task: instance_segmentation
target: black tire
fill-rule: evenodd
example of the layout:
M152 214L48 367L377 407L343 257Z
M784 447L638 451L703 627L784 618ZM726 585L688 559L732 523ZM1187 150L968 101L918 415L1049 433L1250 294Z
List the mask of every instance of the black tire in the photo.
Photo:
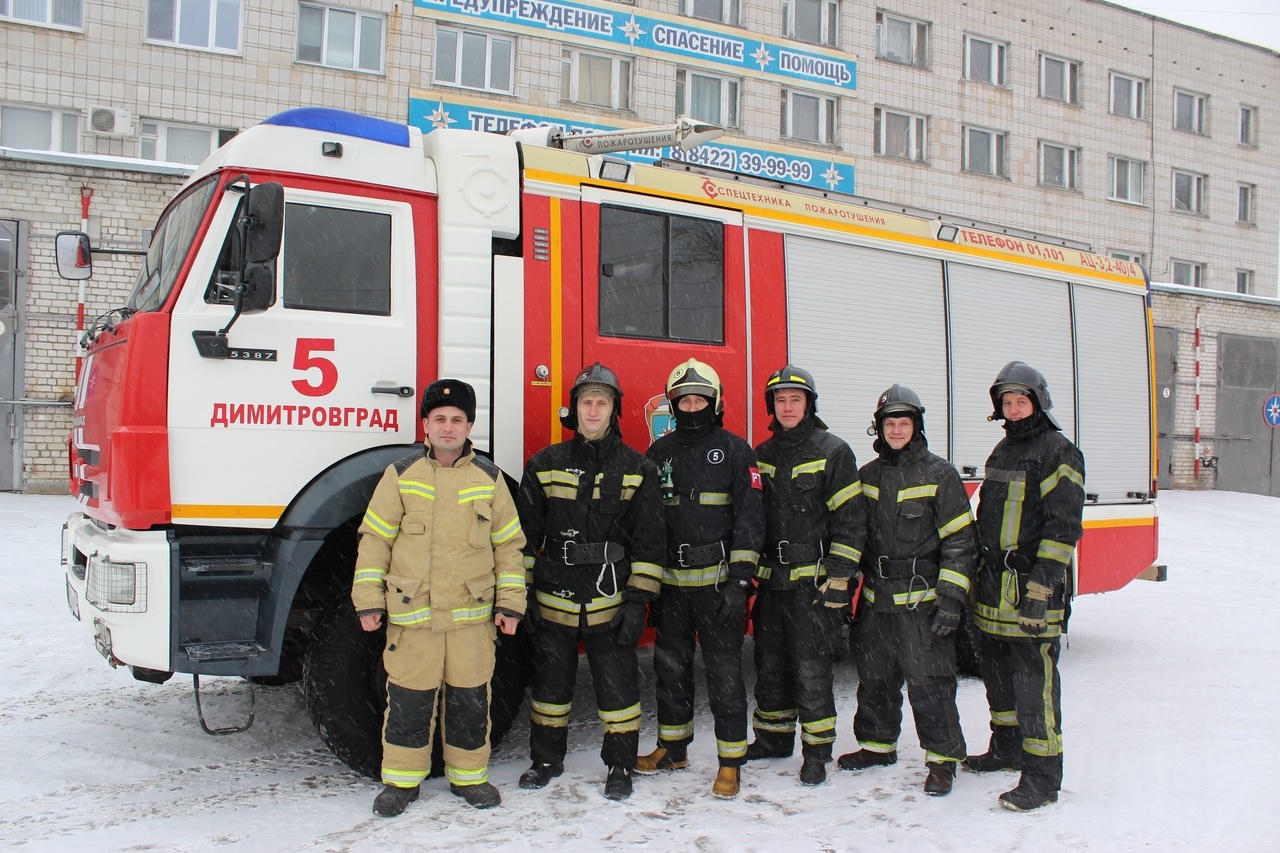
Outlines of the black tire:
M959 627L956 633L956 654L957 670L959 674L977 677L981 677L981 654L979 642L979 630L974 622L971 608L966 607L963 612Z
M331 602L317 622L305 658L303 689L309 714L323 742L343 763L364 776L379 778L381 766L381 732L386 703L386 675L381 661L386 637L385 628L371 633L362 630L349 597L343 595ZM515 637L502 636L498 645L491 704L491 744L496 745L510 728L521 707L528 682L530 646L528 640L519 634ZM441 770L440 739L436 737L432 771L438 775Z

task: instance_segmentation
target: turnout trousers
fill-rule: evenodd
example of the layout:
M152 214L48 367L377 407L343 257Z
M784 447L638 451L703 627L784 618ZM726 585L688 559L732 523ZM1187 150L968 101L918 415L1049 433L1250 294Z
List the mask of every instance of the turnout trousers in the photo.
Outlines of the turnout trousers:
M534 636L534 678L531 701L530 751L532 762L561 763L566 755L569 719L579 659L579 639L584 644L593 684L598 714L604 730L601 758L607 767L621 766L633 771L636 762L641 714L639 699L637 654L635 645L625 646L614 643L612 631L586 633L562 631L544 626Z
M666 748L687 746L693 739L695 686L694 667L695 645L701 646L709 702L713 716L719 762L722 766L739 767L745 762L747 730L746 696L741 664L744 625L741 618L723 626L717 619L716 608L720 594L714 586L682 587L664 584L660 594L654 655L660 744Z
M434 632L429 629L389 625L384 660L388 678L388 704L384 720L382 780L386 784L405 788L418 786L430 772L437 694L442 695L441 732L446 778L457 787L488 782L490 681L495 667L496 627L489 621L443 632Z
M1057 792L1061 789L1063 744L1061 722L1061 685L1058 668L1060 637L1044 640L1005 640L980 631L981 670L990 710L993 748L1011 747L1020 743L1023 754L1023 774L1031 776L1037 788L1045 792Z
M859 677L854 733L862 749L884 753L896 751L902 724L902 687L906 685L919 741L926 753L926 763L958 762L967 756L956 702L955 635L939 638L930 630L936 607L887 612L875 610L864 602L855 627L855 654Z
M781 752L790 752L794 747L795 726L798 718L801 729L802 754L829 762L836 737L836 711L833 693L833 668L836 644L843 634L841 612L817 604L815 587L806 583L789 589L760 588L753 611L756 708L751 719L757 737Z

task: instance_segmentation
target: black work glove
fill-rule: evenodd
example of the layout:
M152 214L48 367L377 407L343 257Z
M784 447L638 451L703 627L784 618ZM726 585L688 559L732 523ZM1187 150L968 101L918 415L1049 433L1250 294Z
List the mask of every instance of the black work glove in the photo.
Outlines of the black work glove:
M625 601L614 615L610 623L612 629L614 633L613 639L616 644L623 646L636 646L645 626L646 613L644 604L639 602Z
M839 610L848 609L851 603L850 578L844 577L828 577L818 588L819 596L815 604L828 608Z
M1019 626L1025 632L1033 636L1040 636L1048 630L1047 613L1048 601L1053 589L1033 581L1029 581L1019 609Z
M932 624L932 632L939 637L946 637L952 635L959 626L962 614L963 604L960 600L947 596L941 596L939 601Z
M745 618L745 607L749 592L749 582L729 579L722 588L717 605L717 620L722 625L743 625Z

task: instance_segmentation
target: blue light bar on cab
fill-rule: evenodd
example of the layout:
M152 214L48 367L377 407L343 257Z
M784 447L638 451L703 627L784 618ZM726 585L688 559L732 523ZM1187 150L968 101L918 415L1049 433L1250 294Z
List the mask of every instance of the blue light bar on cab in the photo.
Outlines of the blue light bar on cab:
M329 108L317 107L304 107L284 111L264 120L263 124L304 128L386 143L409 148L409 130L407 126L381 119Z

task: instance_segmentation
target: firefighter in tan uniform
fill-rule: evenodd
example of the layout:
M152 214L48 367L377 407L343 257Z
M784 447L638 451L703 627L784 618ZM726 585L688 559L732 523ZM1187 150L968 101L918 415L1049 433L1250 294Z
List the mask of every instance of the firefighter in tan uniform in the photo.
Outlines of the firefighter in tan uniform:
M494 671L496 631L513 635L527 606L522 551L525 542L514 501L497 466L474 453L468 437L475 419L475 394L470 384L442 378L424 391L421 407L426 447L388 467L374 492L362 524L351 598L364 631L377 631L385 617L388 624L384 663L388 678L388 703L383 732L382 790L374 802L373 813L386 817L399 815L419 796L419 786L430 770L437 693L443 697L442 732L445 769L451 792L480 809L499 804L500 792L487 780L490 682Z

